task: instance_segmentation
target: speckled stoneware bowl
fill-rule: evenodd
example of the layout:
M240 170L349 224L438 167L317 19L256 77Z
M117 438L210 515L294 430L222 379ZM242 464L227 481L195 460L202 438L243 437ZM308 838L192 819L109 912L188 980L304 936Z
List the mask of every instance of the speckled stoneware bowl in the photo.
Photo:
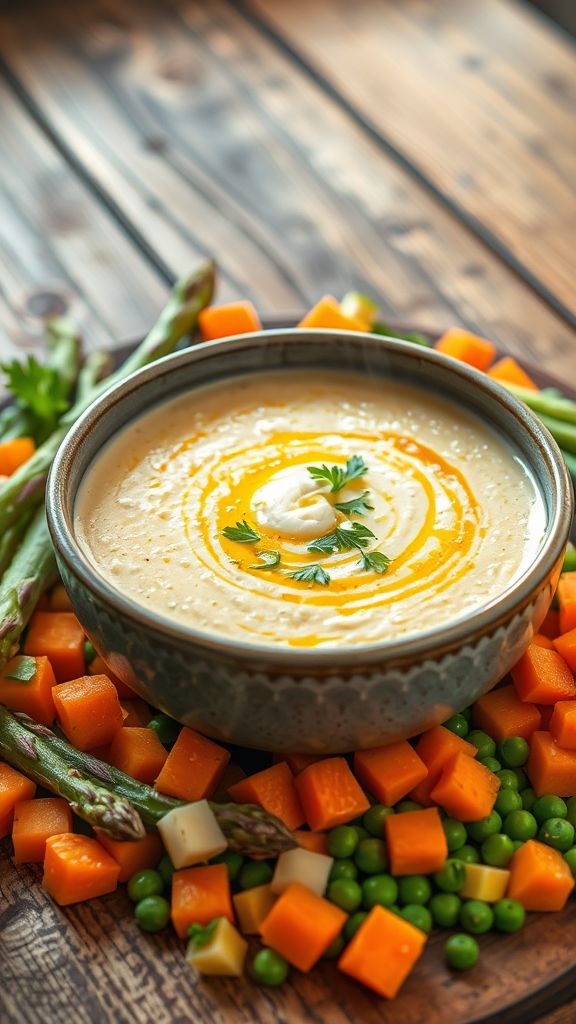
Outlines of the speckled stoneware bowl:
M495 684L519 658L544 617L557 581L572 519L572 490L563 459L551 436L522 404L485 376L436 352L394 339L343 332L276 330L205 344L164 359L127 379L93 404L67 435L55 460L48 484L48 518L62 576L75 610L86 631L115 674L151 703L183 722L221 740L276 751L339 752L376 745L418 733L471 703ZM495 600L462 620L404 639L347 649L287 649L213 637L149 612L113 588L90 565L76 541L73 516L76 494L84 473L112 434L154 405L186 391L235 375L282 368L339 369L401 379L432 389L473 411L509 440L529 466L541 490L547 513L547 529L539 552L529 570Z

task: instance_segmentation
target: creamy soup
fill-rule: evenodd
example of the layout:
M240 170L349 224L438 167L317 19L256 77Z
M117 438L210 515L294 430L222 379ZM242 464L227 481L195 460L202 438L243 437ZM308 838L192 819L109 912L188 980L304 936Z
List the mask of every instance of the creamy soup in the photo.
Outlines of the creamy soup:
M529 566L539 548L546 522L542 499L520 458L479 419L435 395L402 383L332 372L287 371L246 376L194 390L147 413L114 436L89 469L76 502L76 532L94 567L117 589L142 606L169 619L223 637L301 648L354 646L408 636L452 621L496 598Z

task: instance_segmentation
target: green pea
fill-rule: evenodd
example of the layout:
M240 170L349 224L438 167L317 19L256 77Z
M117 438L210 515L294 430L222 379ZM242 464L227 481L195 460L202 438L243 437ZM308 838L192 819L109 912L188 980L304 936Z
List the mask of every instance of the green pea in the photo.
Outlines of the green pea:
M479 948L477 942L469 935L457 933L448 938L444 944L444 955L447 965L456 970L466 970L471 968L476 964L479 954Z
M356 827L352 826L342 825L334 828L328 833L327 840L328 853L335 858L348 858L352 857L358 845L359 839Z
M569 808L566 803L562 798L552 795L545 795L536 799L532 808L532 812L538 823L542 824L549 819L554 818L566 819Z
M409 800L403 800L397 804L395 809L397 813L404 813L414 811L422 810L423 806L419 803Z
M516 791L520 790L519 780L515 770L503 768L495 773L499 779L501 788L510 788Z
M345 940L348 941L354 936L368 915L366 911L359 911L349 917L344 926L343 932Z
M513 840L512 843L513 841L514 852L515 852L521 847L525 844L523 840Z
M144 931L152 933L162 930L168 923L170 919L170 906L167 900L158 894L146 896L137 902L134 909L134 916L140 928Z
M521 903L514 899L506 898L495 903L493 908L494 918L494 926L498 931L510 933L518 931L523 926L525 919L525 910Z
M273 987L281 985L287 978L289 967L287 961L278 953L271 949L265 948L258 951L254 957L250 967L250 971L254 980L258 983L266 986Z
M500 832L502 825L502 820L497 811L493 810L488 816L475 822L469 822L466 826L469 837L475 842L481 843L491 835Z
M417 904L408 904L399 911L398 915L428 935L431 931L433 922L431 913L427 907Z
M564 854L564 858L568 865L571 871L574 878L576 878L576 845L567 850Z
M476 847L467 844L453 853L453 858L465 863L480 863L480 856Z
M380 874L385 871L388 865L388 860L386 846L383 840L371 837L360 840L353 856L358 869L366 874Z
M363 893L361 886L355 880L341 878L330 882L327 893L328 899L337 906L349 913L356 911L362 903Z
M322 958L328 960L333 960L338 959L345 947L346 943L343 935L340 932L324 952Z
M390 875L383 874L379 875L373 875L365 880L362 886L363 900L363 909L369 910L378 905L388 907L396 903L398 896L398 886L396 881Z
M156 733L162 744L166 746L171 746L176 740L181 730L182 726L172 718L160 712L158 712L148 723L147 727Z
M134 874L129 880L127 886L127 892L130 899L136 903L147 897L159 895L164 891L164 881L161 875L157 870L151 869L144 869Z
M510 770L515 774L517 781L517 791L521 791L526 788L529 784L529 780L523 768L514 768Z
M224 863L227 868L230 881L232 882L236 881L245 861L244 857L240 854L230 850L226 850L212 859L211 863Z
M504 819L506 816L514 811L522 809L522 799L520 793L508 788L499 789L494 806L494 810Z
M576 826L576 797L571 797L567 800L566 807L566 818L572 825ZM555 815L560 817L563 815Z
M465 930L474 934L482 934L489 931L492 927L494 918L493 912L491 908L486 902L478 900L470 900L463 903L460 914L460 924Z
M166 852L162 857L156 868L156 869L164 881L165 886L170 886L172 882L172 877L175 869L168 854Z
M421 875L415 875L411 876L405 876L398 879L398 896L401 903L409 905L423 905L427 904L432 895L432 887L428 877Z
M392 807L388 807L381 804L374 804L364 815L362 821L365 828L370 835L378 838L382 838L384 831L384 822L387 817L395 813Z
M568 542L564 557L562 568L562 573L571 572L576 571L576 547L570 542Z
M469 729L469 723L465 716L461 714L455 714L443 723L443 726L458 736L464 738L468 735Z
M467 706L469 707L464 708L460 713L466 720L469 724L472 720L473 712L472 706Z
M499 745L498 752L498 756L505 768L516 769L522 767L527 761L529 754L529 745L525 738L518 736L514 736L505 738Z
M486 756L477 758L478 762L495 774L503 768L501 762L492 756Z
M329 877L329 881L334 881L340 879L348 879L355 880L358 875L358 870L353 860L343 859L341 860L336 860L332 866Z
M466 875L464 865L462 861L455 858L447 859L442 869L434 873L433 878L435 884L442 892L456 893L460 891L464 884Z
M242 867L239 873L237 881L241 889L245 890L266 884L271 881L273 874L273 868L265 861L247 861Z
M466 844L467 834L465 826L459 821L453 818L445 818L442 822L442 827L444 831L449 852L453 852L458 850Z
M522 808L528 811L532 812L536 799L536 795L532 787L527 787L520 792L520 796L522 801Z
M538 833L538 839L542 842L561 852L566 852L574 845L575 829L567 820L560 818L549 818L542 824Z
M476 758L492 756L490 757L494 757L496 753L496 743L488 734L479 729L475 729L468 733L467 739L471 744L477 748Z
M366 828L360 825L355 825L353 826L357 834L358 840L359 841L363 840L361 839L369 838L369 834Z
M482 858L485 864L496 867L505 867L511 859L515 851L513 841L509 836L502 833L498 833L490 836L482 843L481 850Z
M83 650L84 654L84 660L88 665L97 656L97 652L93 644L89 641L85 641Z
M503 828L505 833L513 840L517 840L526 841L535 837L538 830L538 824L535 817L529 812L525 810L514 810L505 816Z
M434 921L437 926L444 928L451 928L456 926L459 920L461 905L461 900L455 893L446 893L442 892L434 895L431 899L428 905Z

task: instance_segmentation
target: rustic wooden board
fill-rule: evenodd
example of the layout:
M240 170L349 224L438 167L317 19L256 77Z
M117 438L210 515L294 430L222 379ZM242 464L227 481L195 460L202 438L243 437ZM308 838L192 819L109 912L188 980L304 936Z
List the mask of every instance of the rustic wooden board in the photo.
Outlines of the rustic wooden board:
M574 109L576 102L576 47L569 37L548 29L527 5L499 0L384 0L378 4L370 0L257 0L241 0L240 6L259 12L285 39L391 147L401 154L494 249L501 251L576 319L574 231L576 227L574 184L576 157Z
M570 371L575 333L536 297L535 293L435 200L263 34L224 0L202 3L174 0L158 5L150 2L90 0L73 6L48 1L13 7L0 17L0 49L14 87L105 202L120 208L135 237L157 252L174 274L207 250L216 254L222 267L222 296L252 295L261 311L290 309L313 301L324 291L341 292L356 285L382 296L385 313L443 327L458 321L479 330L522 355L529 351L537 361L552 357L557 368Z

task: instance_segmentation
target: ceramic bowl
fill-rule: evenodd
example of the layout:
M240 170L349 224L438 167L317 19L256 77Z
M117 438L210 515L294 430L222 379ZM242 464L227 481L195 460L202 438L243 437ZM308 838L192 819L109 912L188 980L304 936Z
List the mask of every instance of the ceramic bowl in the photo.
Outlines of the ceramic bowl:
M329 331L275 330L204 344L167 358L133 375L98 399L71 429L57 454L48 484L48 519L62 577L81 624L114 673L147 701L183 722L221 740L274 751L341 752L373 746L416 734L470 704L499 681L522 654L548 609L557 581L572 519L572 489L562 456L550 435L527 409L487 376L431 350L390 338ZM536 558L528 570L499 597L463 619L404 639L341 650L282 649L211 636L143 609L104 580L86 559L75 538L73 513L77 491L84 474L110 437L142 412L185 391L235 375L282 368L319 370L331 368L401 379L438 392L480 416L508 440L529 466L543 497L547 514L546 532Z

